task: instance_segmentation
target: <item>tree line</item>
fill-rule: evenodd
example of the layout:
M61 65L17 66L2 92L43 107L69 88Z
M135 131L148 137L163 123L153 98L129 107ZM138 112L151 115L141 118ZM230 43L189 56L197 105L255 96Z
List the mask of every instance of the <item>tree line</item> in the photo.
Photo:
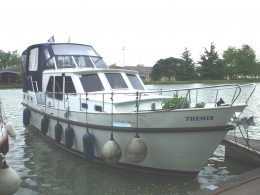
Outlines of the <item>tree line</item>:
M8 51L9 52L5 52L1 50L0 51L0 69L13 68L11 67L17 66L21 66L22 64L21 57L17 51L18 50L16 50L12 52Z
M200 56L200 60L196 63L194 61L191 57L190 51L186 47L180 58L169 57L165 59L161 59L156 62L153 67L150 76L154 81L161 80L164 76L169 80L174 77L177 80L196 80L198 79L207 80L232 79L252 77L260 77L260 61L256 58L256 53L249 45L245 44L242 45L241 48L231 47L223 51L222 58L219 57L215 44L211 43L209 51L206 47L204 53ZM12 52L9 51L7 52L0 50L0 69L4 69L22 65L21 57L18 53L17 50ZM138 66L143 66L143 64L139 64Z
M228 47L228 49L223 51L222 58L220 58L216 50L216 47L214 43L211 43L209 50L205 48L204 54L200 55L200 59L196 64L191 57L190 51L186 47L181 55L181 58L177 58L171 57L165 59L161 59L156 62L153 67L150 76L154 81L161 80L164 76L169 80L173 77L177 80L195 80L199 79L208 80L235 79L240 78L255 77L259 77L260 73L260 61L256 57L256 53L249 45L245 44L242 45L241 48L232 47Z

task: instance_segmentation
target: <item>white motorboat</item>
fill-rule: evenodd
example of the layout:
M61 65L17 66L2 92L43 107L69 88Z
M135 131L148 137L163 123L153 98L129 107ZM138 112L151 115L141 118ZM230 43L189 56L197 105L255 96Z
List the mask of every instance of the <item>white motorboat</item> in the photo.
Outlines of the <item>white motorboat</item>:
M232 123L232 118L242 113L255 88L255 84L240 86L235 84L211 86L198 88L186 89L148 90L139 77L138 72L124 69L110 69L105 63L100 55L94 50L92 46L72 43L46 43L29 46L22 54L23 68L23 94L22 105L24 106L23 119L24 124L34 126L44 135L61 147L82 157L91 162L92 160L105 163L109 165L130 169L167 174L197 174L218 146L228 131L234 128L236 124ZM216 107L218 97L223 97L226 103ZM174 107L173 99L181 102L181 106ZM224 90L226 94L225 97L221 96ZM198 106L199 102L203 102L203 106Z

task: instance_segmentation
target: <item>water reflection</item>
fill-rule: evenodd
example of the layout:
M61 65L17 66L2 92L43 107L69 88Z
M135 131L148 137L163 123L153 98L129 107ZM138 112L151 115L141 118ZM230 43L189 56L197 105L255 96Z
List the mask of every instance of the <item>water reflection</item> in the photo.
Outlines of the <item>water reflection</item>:
M31 189L32 191L41 194L114 194L162 194L163 192L167 194L180 193L186 194L200 188L200 185L197 181L197 177L185 177L161 176L133 171L124 170L103 165L96 163L88 163L82 158L69 154L46 140L43 136L38 136L39 133L30 128L24 130L24 139L26 147L24 149L24 165L28 170L26 175L22 176L21 188Z
M95 163L89 163L82 158L69 154L46 140L43 136L39 136L38 133L31 129L23 127L22 120L22 109L21 102L22 94L21 89L15 89L11 90L0 90L0 95L4 108L9 120L12 122L17 133L17 140L10 139L10 150L6 157L8 164L17 171L22 181L19 189L17 195L55 194L53 195L94 194L100 195L107 194L148 194L186 194L219 182L253 169L254 167L249 166L224 158L224 153L225 147L220 145L197 176L193 177L162 176L119 169ZM254 115L256 124L259 120L260 113L257 109L259 106L258 96L260 93L258 84L255 93L249 103L251 107L245 109L245 116L249 116ZM259 138L259 127L257 126L249 129L250 137ZM179 88L190 87L190 85L178 85ZM204 85L205 84L197 84L196 87Z

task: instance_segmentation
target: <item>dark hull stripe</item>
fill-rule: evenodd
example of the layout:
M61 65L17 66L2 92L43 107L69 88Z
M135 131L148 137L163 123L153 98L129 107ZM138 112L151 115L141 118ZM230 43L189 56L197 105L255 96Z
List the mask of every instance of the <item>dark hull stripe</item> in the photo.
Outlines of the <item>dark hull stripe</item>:
M168 128L138 128L138 133L139 132L152 133L157 133L182 132L199 132L218 131L225 131L232 130L236 127L233 125L226 125L222 126L202 127L192 127L176 128L172 127ZM80 122L57 117L50 114L41 112L41 111L31 107L22 103L23 105L28 107L31 110L40 114L44 115L48 118L52 118L52 119L61 121L62 122L69 123L74 125L96 129L105 130L111 131L111 126L98 125L94 124L88 124ZM112 131L131 132L136 132L137 128L133 127L120 127L114 126Z

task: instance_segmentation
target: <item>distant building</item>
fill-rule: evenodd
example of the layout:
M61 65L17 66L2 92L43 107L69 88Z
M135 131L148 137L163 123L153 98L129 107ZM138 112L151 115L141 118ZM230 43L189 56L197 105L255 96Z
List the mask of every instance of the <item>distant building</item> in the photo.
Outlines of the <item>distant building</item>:
M1 82L10 83L16 83L17 81L17 77L18 73L17 72L7 71L0 71L1 77Z
M117 66L109 66L110 69L124 69L137 71L139 75L143 82L146 82L151 80L150 76L151 70L152 72L152 67L148 67L136 66L123 66L125 67Z
M12 68L6 69L1 69L0 72L1 78L1 82L10 83L16 83L17 81L17 75L20 73L22 73L22 68L21 66L17 66Z

